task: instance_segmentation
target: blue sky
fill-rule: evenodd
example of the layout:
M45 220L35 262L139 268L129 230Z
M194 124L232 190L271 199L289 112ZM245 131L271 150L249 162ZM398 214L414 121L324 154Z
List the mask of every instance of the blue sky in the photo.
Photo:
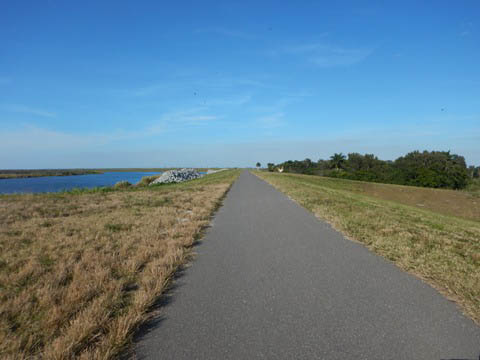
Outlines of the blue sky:
M291 1L194 1L7 1L0 2L0 168L145 167L180 166L253 166L258 161L276 163L290 159L327 158L335 152L374 153L383 159L393 159L412 150L448 150L465 156L468 164L480 165L480 3L476 1Z

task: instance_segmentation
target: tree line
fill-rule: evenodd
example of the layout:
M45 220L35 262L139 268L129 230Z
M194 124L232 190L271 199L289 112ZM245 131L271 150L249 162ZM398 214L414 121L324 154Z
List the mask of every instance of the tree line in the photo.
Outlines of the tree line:
M464 157L447 151L413 151L392 161L381 160L373 154L350 153L346 156L342 153L336 153L327 160L320 159L316 162L309 159L301 160L290 160L276 165L271 162L267 166L269 171L278 171L316 175L365 181L437 188L464 189L471 179L480 177L480 167L471 166L467 167Z

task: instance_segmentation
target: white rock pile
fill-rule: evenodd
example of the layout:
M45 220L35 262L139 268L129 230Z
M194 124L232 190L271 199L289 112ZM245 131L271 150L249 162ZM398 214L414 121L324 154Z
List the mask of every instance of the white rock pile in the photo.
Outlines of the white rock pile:
M203 175L193 169L182 169L180 170L170 170L165 172L159 177L157 179L150 183L150 185L168 183L177 183L186 181L198 178Z

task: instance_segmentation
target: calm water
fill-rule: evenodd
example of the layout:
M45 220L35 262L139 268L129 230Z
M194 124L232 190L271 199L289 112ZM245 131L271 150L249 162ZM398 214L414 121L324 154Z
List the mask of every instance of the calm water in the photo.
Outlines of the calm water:
M0 179L0 193L21 193L54 192L76 188L90 188L113 185L118 182L124 180L134 184L136 183L144 176L159 174L158 172L108 172L101 174L76 175L72 176L55 176L32 178L8 179Z

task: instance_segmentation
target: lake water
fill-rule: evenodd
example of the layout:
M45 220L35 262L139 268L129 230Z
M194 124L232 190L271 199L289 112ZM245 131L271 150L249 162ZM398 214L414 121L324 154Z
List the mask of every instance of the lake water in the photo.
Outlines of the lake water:
M76 188L90 188L106 186L111 186L120 181L127 181L133 184L137 183L143 176L156 175L161 174L158 172L106 172L102 174L96 174L65 176L54 176L30 178L6 179L0 179L0 194L13 193L26 193L49 192L56 192L64 190L70 190Z

